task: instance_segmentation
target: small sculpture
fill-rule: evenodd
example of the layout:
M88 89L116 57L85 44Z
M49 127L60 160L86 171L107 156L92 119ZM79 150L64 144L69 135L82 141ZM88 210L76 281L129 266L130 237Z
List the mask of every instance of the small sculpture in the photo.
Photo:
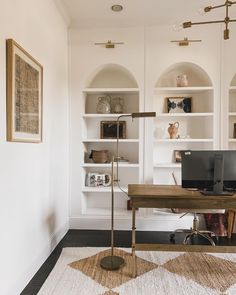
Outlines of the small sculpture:
M187 87L188 85L188 78L186 74L181 74L183 75L180 75L176 77L176 81L177 87Z
M177 135L178 130L179 126L179 122L174 122L176 123L169 123L168 132L170 136L170 139L174 139L178 138Z
M97 113L100 113L107 114L111 113L111 97L108 95L104 97L98 97L98 102L96 108Z

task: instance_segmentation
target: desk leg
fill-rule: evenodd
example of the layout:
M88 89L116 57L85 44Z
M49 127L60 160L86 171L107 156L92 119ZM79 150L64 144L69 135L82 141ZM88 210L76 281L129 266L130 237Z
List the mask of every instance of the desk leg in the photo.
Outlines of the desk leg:
M135 242L136 244L135 237L135 215L136 211L134 207L132 207L132 275L134 279L136 276L136 264L135 247Z
M235 219L235 211L233 210L229 210L228 213L228 228L227 233L228 231L227 235L229 239L231 238L234 225Z

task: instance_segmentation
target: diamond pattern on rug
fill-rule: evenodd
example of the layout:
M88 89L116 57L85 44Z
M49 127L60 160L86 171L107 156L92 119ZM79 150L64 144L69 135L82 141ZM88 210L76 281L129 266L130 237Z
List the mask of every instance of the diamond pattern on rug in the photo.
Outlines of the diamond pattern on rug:
M229 287L236 283L236 263L216 257L215 256L202 253L186 253L174 259L169 261L161 266L169 271L176 274L183 276L187 279L191 279L201 285L221 292L225 292Z
M112 290L116 292L120 295L218 295L223 294L209 288L203 286L195 282L177 274L172 273L160 266L157 268L145 274L127 282L118 287ZM227 295L235 295L236 293L228 293L227 289Z
M114 249L114 255L120 256L120 257L124 258L125 262L125 266L120 269L121 270L115 271L109 271L105 270L100 267L100 260L104 257L111 255L111 249L102 251L90 257L73 262L68 265L75 269L80 271L94 280L101 285L111 289L120 285L132 279L132 258L131 254L125 251L117 249ZM137 275L139 276L149 271L158 267L158 265L154 263L150 262L136 256L137 270Z

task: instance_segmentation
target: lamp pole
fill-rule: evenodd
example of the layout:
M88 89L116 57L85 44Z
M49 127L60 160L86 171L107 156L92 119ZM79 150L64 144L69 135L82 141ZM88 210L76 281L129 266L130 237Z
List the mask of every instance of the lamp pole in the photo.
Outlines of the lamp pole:
M122 257L114 255L114 185L116 182L119 188L119 162L120 158L119 153L119 137L120 133L119 130L119 126L120 118L127 117L137 118L146 117L155 117L157 113L153 112L139 112L141 113L136 113L126 114L118 116L117 121L116 153L116 157L112 156L111 169L112 169L111 174L112 181L111 184L111 255L106 257L102 258L100 262L100 266L104 269L109 270L117 270L121 268L121 267L125 265L125 261ZM116 161L116 178L114 178L114 164Z

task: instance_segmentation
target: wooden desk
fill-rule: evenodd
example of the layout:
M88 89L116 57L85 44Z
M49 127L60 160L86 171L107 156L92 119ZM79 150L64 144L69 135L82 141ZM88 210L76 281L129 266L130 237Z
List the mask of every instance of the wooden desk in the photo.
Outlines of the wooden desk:
M177 251L204 252L236 252L236 247L230 246L217 246L195 245L160 244L137 244L135 240L135 213L137 208L161 208L206 209L221 209L236 210L236 194L233 196L205 196L197 191L189 191L179 186L158 185L144 184L130 184L128 187L128 195L131 199L132 213L132 245L133 277L136 277L136 265L135 250L146 251L146 250Z

